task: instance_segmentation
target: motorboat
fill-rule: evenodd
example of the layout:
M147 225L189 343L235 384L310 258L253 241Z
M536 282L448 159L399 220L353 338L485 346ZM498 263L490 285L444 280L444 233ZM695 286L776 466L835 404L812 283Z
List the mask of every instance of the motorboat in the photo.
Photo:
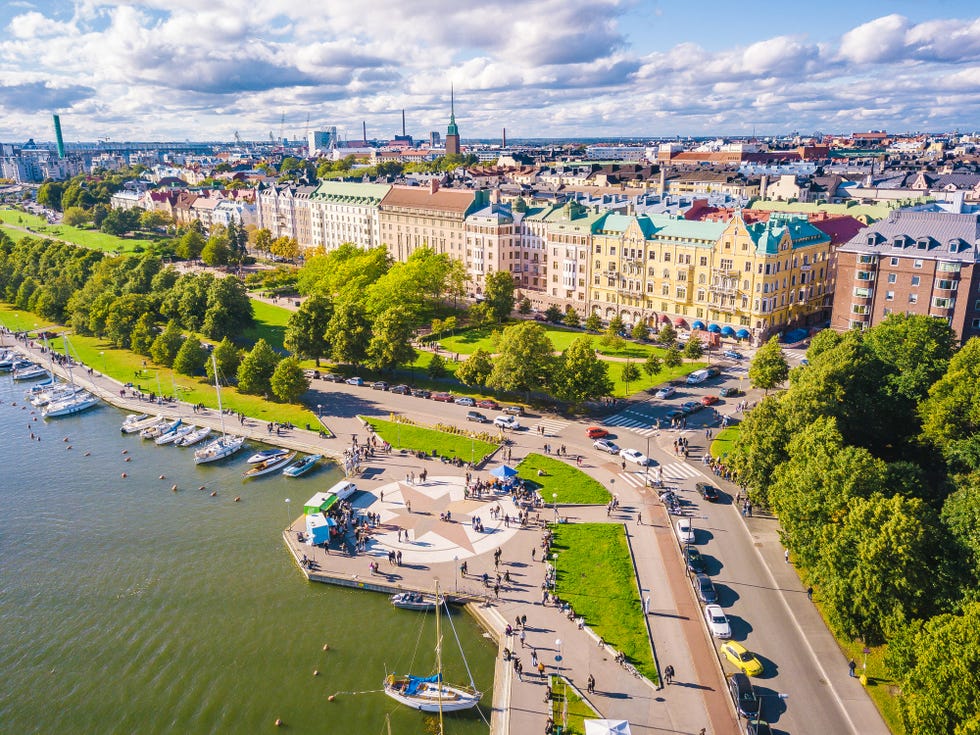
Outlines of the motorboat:
M149 416L142 414L135 418L129 417L122 423L121 430L124 433L134 433L141 432L145 429L155 425L164 421L163 415Z
M291 466L283 469L282 474L288 477L298 477L308 472L313 469L323 455L315 454L308 456Z
M174 443L176 446L187 447L192 446L206 439L211 433L210 427L202 427L180 438L176 439Z
M35 380L44 377L50 378L51 376L46 367L32 363L28 363L28 366L13 370L13 380Z
M41 408L51 403L67 399L80 392L82 389L66 384L59 384L51 387L47 390L39 391L30 398L31 404L36 407Z
M29 388L25 394L27 398L32 398L43 392L50 390L59 385L53 376L47 380L38 383Z
M428 612L436 609L437 605L441 603L442 599L437 599L435 595L415 592L404 592L390 596L390 600L394 607L402 609Z
M183 425L174 431L166 433L158 437L154 440L156 445L164 445L173 443L177 440L186 436L196 430L198 428L193 425Z
M52 402L42 410L42 418L48 418L64 416L79 413L93 407L99 403L100 399L87 391L81 390L70 397L60 401Z
M8 350L0 354L0 371L6 372L11 370L14 362L20 358L16 352Z
M148 418L148 414L142 413L140 414L131 414L127 416L124 420L122 424L122 429L125 430L125 428L130 427L134 424L138 423Z
M155 439L163 435L176 431L182 424L182 419L179 418L171 420L165 419L141 431L140 436L144 439Z
M253 467L242 474L243 480L251 479L275 472L282 469L291 462L296 456L296 452L291 452L284 455L263 461L252 466Z
M249 464L255 464L264 462L271 459L275 459L286 455L290 451L284 448L270 448L255 453L248 457L246 461Z
M1 369L5 371L15 371L15 370L28 367L34 364L30 361L15 353L8 361L4 361L5 366Z

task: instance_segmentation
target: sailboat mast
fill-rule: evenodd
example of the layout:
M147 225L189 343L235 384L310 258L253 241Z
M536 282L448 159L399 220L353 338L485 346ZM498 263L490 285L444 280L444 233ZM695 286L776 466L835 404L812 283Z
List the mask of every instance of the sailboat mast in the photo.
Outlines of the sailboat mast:
M215 378L216 391L219 411L219 415L222 434L223 438L225 435L224 420L223 418L224 414L221 399L221 395L216 360L213 350L211 355L213 370Z
M441 611L440 594L438 582L436 580L436 652L437 674L438 699L439 713L439 731L440 735L444 734L443 713L443 683L441 653Z

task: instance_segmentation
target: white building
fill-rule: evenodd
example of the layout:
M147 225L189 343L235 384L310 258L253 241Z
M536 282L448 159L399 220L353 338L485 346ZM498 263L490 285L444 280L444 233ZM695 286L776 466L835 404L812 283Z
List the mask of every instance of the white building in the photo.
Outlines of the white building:
M379 203L392 187L386 184L348 183L333 181L322 181L312 192L309 199L311 238L311 245L333 250L345 243L352 243L363 248L370 248L380 244Z

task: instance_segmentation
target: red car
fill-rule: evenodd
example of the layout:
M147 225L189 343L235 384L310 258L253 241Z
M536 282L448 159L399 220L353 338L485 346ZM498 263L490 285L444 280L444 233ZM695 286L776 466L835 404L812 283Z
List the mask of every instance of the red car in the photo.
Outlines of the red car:
M609 432L605 429L597 426L587 427L586 432L588 438L593 439L597 439L608 436Z
M453 398L452 394L444 392L436 392L431 395L431 399L435 401L446 402L452 402Z
M711 395L707 395L701 398L701 403L705 406L709 406L715 403L719 400L718 396Z
M496 401L489 399L484 399L476 401L476 406L481 408L495 410L499 410L500 406Z

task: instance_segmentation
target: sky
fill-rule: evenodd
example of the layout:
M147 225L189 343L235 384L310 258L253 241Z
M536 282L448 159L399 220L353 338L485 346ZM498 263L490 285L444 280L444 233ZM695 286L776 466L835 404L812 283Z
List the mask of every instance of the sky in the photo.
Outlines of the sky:
M386 139L401 133L401 110L405 108L408 133L419 137L447 130L450 86L455 89L455 111L462 138L498 138L505 127L509 138L557 137L778 135L864 131L975 131L980 129L980 9L974 0L826 0L816 3L649 0L324 0L80 0L5 0L0 6L0 141L53 140L52 113L60 113L65 140L232 140L236 130L245 141L304 137L307 130L336 126L342 138L359 139L366 120L369 138Z

